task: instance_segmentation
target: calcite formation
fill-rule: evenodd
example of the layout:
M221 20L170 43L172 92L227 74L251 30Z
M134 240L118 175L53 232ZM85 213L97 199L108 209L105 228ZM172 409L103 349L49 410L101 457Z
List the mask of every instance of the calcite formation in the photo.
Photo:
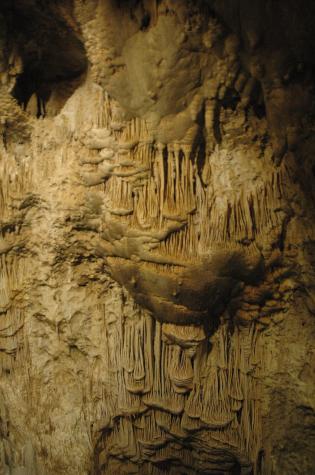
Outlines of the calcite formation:
M29 475L204 474L311 475L314 468L314 316L315 312L314 107L314 6L311 1L294 2L147 0L75 0L71 1L5 0L0 9L0 474Z

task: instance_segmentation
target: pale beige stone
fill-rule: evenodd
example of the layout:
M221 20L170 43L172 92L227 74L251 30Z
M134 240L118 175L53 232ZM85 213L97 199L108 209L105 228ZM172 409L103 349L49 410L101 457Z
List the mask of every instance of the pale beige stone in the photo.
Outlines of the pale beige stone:
M291 35L274 44L266 40L279 28L261 1L254 1L237 15L225 2L82 0L46 2L18 0L12 12L5 2L0 8L0 133L0 473L20 475L211 474L310 475L313 469L314 377L314 166L312 60L307 51L314 38L302 35L300 13L291 5L298 27L292 24L284 7L274 6L274 18L285 18Z

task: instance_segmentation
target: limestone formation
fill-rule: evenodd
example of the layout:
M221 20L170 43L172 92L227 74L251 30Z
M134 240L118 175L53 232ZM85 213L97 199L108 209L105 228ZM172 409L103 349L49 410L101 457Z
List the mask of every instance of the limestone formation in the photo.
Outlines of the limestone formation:
M314 366L315 248L314 35L315 8L311 0L301 2L147 0L3 0L0 11L0 474L23 475L195 475L199 474L312 475L315 464Z

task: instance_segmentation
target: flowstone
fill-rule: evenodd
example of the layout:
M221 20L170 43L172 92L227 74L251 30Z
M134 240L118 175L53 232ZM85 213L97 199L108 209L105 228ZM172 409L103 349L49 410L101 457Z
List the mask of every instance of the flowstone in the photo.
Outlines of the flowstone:
M314 464L314 350L313 345L315 304L314 275L315 250L314 191L314 70L312 22L315 12L311 2L270 8L257 1L248 2L186 1L151 1L78 0L66 1L14 0L0 6L0 370L0 473L20 475L210 474L311 475ZM289 32L278 38L277 21L287 22Z

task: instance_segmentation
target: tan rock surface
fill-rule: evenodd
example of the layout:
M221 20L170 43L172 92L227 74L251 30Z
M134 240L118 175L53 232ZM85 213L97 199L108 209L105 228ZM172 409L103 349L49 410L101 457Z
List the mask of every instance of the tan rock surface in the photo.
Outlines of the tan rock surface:
M311 27L315 12L311 2L270 5L257 1L153 1L75 0L71 1L4 0L0 12L0 475L205 474L312 475L314 466L314 316L315 312L314 109L314 37Z

